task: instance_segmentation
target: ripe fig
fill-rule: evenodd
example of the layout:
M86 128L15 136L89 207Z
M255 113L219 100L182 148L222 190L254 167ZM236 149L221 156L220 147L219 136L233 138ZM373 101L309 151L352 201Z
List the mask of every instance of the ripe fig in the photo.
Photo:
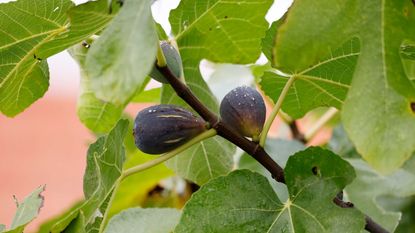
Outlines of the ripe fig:
M166 41L160 41L160 46L162 50L166 60L167 66L174 75L179 79L182 73L182 63L181 58L177 50L170 44ZM151 72L149 76L154 79L160 82L164 83L168 83L164 76L163 75L156 67L156 65L154 65Z
M177 106L171 105L157 105L142 110L138 114L136 118L133 132L136 146L142 151L149 154L161 154L172 150L184 144L194 137L206 130L206 122L187 110Z
M223 99L220 106L220 113L222 121L228 125L243 136L250 137L256 140L260 134L262 130L266 115L266 108L263 99L259 92L252 88L245 86L241 86L243 87L238 87L229 92Z

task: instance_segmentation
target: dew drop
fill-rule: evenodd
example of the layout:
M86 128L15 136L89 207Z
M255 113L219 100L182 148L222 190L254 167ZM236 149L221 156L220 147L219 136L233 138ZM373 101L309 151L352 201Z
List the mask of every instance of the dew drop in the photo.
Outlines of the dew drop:
M184 30L185 29L188 27L188 22L186 19L183 23Z

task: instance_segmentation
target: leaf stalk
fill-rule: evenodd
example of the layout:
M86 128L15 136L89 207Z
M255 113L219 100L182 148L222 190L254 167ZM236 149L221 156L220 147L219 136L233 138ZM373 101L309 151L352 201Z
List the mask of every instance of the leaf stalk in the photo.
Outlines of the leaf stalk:
M274 120L278 114L278 113L281 108L283 102L290 88L294 82L295 80L295 75L291 76L290 77L286 83L277 101L265 123L262 131L260 137L259 146L264 147L268 133Z

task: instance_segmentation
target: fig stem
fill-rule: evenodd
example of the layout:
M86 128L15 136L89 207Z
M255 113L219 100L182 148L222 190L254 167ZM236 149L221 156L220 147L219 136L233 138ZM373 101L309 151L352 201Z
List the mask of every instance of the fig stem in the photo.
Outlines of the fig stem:
M321 129L323 127L327 124L327 122L337 115L338 111L336 108L332 107L331 107L323 114L311 128L309 128L304 135L304 137L306 141L310 141Z
M191 139L191 140L177 148L167 153L166 153L155 159L128 169L124 170L120 178L122 180L132 175L155 166L171 158L172 158L181 152L182 152L195 144L201 141L214 136L218 134L217 133L215 129L210 129L206 131Z
M278 114L278 113L281 108L283 102L290 88L294 82L295 80L295 75L294 75L289 78L284 87L278 99L265 123L262 131L260 135L260 138L259 145L264 148L268 133L274 120Z
M157 40L158 47L157 48L157 66L160 67L165 67L167 66L167 62L162 49L160 44Z

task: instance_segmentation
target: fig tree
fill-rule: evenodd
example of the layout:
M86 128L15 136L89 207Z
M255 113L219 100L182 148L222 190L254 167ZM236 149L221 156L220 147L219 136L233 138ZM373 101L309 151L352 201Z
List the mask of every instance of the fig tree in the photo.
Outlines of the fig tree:
M182 73L182 63L181 58L178 52L169 42L165 41L161 41L160 46L162 50L166 60L167 66L174 75L179 79ZM154 79L160 82L164 83L168 83L167 81L161 72L157 69L156 65L154 65L151 71L149 76Z
M184 144L194 137L206 130L206 123L204 120L185 109L174 105L157 105L155 106L149 107L139 112L136 118L133 132L136 146L142 151L148 154L161 154L172 150Z
M263 99L259 92L252 88L247 86L241 86L243 87L238 87L229 92L223 99L220 106L220 110L221 120L243 136L250 137L256 140L260 134L262 130L266 115L266 108Z

